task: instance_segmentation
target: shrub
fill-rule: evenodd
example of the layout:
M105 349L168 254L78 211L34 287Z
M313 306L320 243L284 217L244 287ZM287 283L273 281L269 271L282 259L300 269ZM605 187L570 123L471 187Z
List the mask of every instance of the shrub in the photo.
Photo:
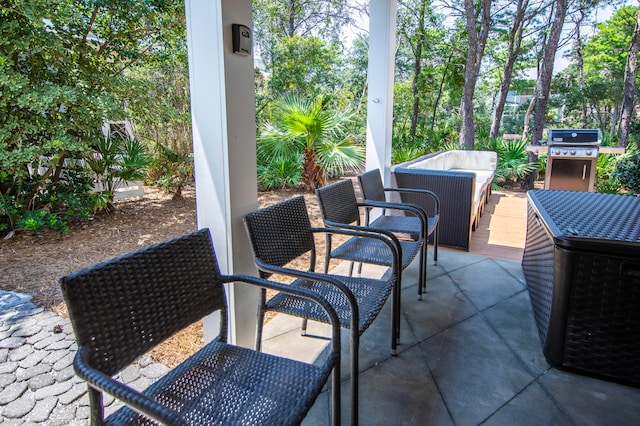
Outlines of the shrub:
M640 153L635 149L630 149L625 155L619 158L616 165L616 169L612 174L613 177L617 178L621 186L635 195L640 194Z

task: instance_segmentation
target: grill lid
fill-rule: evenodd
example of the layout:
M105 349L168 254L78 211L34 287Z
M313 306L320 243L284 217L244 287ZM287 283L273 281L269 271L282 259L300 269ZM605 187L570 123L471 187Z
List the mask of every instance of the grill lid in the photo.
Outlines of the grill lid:
M548 129L548 145L551 146L555 145L570 146L585 146L589 145L594 146L600 146L602 137L600 129Z

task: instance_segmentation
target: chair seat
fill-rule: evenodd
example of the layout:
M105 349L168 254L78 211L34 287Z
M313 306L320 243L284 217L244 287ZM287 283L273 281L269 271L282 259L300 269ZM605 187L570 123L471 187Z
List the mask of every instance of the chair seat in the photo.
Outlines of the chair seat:
M359 333L362 334L374 320L382 308L391 292L393 281L389 280L385 282L380 280L359 277L339 276L340 280L349 288L357 300L359 311ZM267 309L291 315L303 317L320 322L327 323L329 319L324 311L308 301L285 293L278 293L266 303ZM334 286L321 282L298 279L289 285L310 289L329 301L336 312L343 327L349 328L351 323L351 309L343 293Z
M214 341L207 345L175 369L146 389L143 394L176 411L192 425L218 424L223 425L241 424L246 425L298 424L313 404L330 372L313 365L257 352L247 349ZM123 407L106 419L107 424L121 425L126 424L155 424L129 408Z
M364 258L369 263L386 266L390 266L391 257L389 248L386 244L379 240L360 238L351 238L338 247L331 251L331 257L349 261L362 262ZM404 269L414 260L421 247L421 243L409 241L400 241L402 253L401 268Z
M412 238L417 238L419 235L421 224L419 217L409 216L388 216L384 215L377 218L369 224L370 227L387 230L396 233L403 233L410 234ZM428 226L427 233L428 235L432 234L436 227L440 217L436 216L434 217L428 217Z

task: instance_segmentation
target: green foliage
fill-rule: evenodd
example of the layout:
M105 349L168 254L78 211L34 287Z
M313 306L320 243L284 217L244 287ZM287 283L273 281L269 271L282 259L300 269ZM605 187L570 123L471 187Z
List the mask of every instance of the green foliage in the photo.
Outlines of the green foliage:
M348 111L340 111L333 109L329 101L321 95L313 101L291 95L283 98L276 103L272 120L262 124L258 141L258 158L261 165L275 163L277 168L290 162L302 161L302 182L309 191L325 183L327 176L340 176L347 170L359 167L364 159L364 150L362 146L354 144L348 132L349 126L353 113Z
M292 160L285 160L279 161L275 160L262 164L258 164L258 182L260 189L265 191L282 189L299 186L302 181L302 162L296 159Z
M494 179L492 183L492 188L499 190L501 186L509 182L514 182L525 177L529 173L536 171L537 167L537 163L530 163L528 160L528 153L526 149L528 142L527 140L504 140L500 138L491 138L486 146L476 146L476 148L485 149L497 152L498 158Z
M596 169L596 179L594 184L596 192L607 193L611 193L616 194L622 192L622 187L618 179L615 175L618 159L618 155L608 154L604 154L600 153L597 158Z
M272 65L272 74L268 82L271 93L286 93L295 90L299 95L313 98L322 93L330 93L336 90L338 86L338 78L336 70L339 59L339 52L335 44L328 44L316 37L306 37L294 36L280 38L274 50L275 61Z
M392 151L392 156L391 160L392 164L397 164L401 163L406 162L419 157L425 154L424 149L418 146L401 146L403 147L394 148Z
M583 61L583 87L579 81L579 61L578 52L574 50L571 54L574 60L570 66L556 77L552 86L552 91L562 97L564 119L562 124L571 127L597 127L605 131L610 129L614 107L621 105L622 100L624 79L627 54L636 23L637 7L631 6L621 6L610 19L597 25L597 29L594 35L585 42L581 54Z
M10 229L23 227L32 231L46 228L63 229L60 209L74 198L65 191L85 191L71 194L82 204L89 199L89 187L69 185L66 179L70 175L69 164L75 165L92 151L92 144L101 137L100 129L105 119L122 120L126 118L125 101L133 93L126 71L154 47L158 50L169 32L184 21L183 4L177 0L165 0L137 3L135 8L129 1L121 0L110 2L75 0L6 0L0 10L0 175L0 197L2 201L0 227ZM134 169L135 164L124 164L128 172Z
M157 144L156 152L152 160L151 166L154 170L154 182L165 189L169 193L173 193L175 198L180 198L184 187L193 177L193 153L180 153L173 150L167 146L161 144Z
M90 169L94 172L96 181L102 183L103 188L101 191L104 197L98 204L108 210L113 210L113 199L116 189L125 182L139 180L145 177L145 169L151 164L146 152L146 147L136 139L115 136L101 138L93 145L94 151L85 160Z
M612 176L617 179L622 187L635 195L640 194L640 152L635 148L627 150L627 153L620 157L616 163L616 169L612 172Z

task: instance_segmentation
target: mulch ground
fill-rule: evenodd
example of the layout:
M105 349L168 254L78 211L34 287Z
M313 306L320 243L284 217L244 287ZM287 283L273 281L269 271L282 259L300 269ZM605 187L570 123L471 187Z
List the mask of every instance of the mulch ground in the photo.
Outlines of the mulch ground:
M60 276L131 251L187 233L196 229L195 191L192 187L185 190L181 199L175 199L158 188L146 187L143 200L116 201L116 211L110 214L100 213L88 221L70 224L70 232L64 235L54 232L46 232L39 234L16 233L11 239L0 239L0 289L14 291L31 295L35 303L63 316L67 315L57 280ZM153 359L171 368L203 345L202 324L198 323L173 338L152 353ZM265 206L301 194L305 197L313 226L323 226L315 195L296 190L279 191L259 193L259 206ZM324 253L324 240L317 240L319 253Z

